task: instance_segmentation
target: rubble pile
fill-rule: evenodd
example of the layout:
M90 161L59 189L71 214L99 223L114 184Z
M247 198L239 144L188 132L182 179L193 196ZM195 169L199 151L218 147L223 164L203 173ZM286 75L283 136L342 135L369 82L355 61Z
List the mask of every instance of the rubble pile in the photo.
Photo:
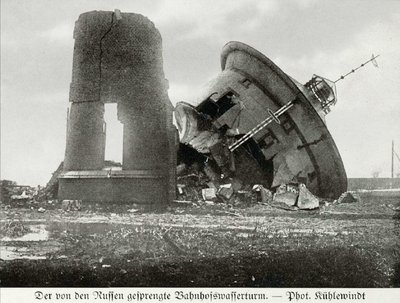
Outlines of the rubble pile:
M49 195L45 188L39 185L36 187L25 185L18 185L17 182L9 180L1 180L1 198L0 203L8 207L30 207L31 209L35 209L40 212L44 212L48 208L54 208L55 206L54 200L50 200Z
M345 203L349 203L360 202L361 200L360 196L356 193L352 192L344 192L338 199L333 202L338 204Z
M7 204L13 202L26 202L33 199L38 198L40 189L40 186L37 188L25 185L18 185L17 182L9 180L1 180L1 202Z
M291 183L287 184L283 184L279 186L273 196L272 203L290 207L294 209L304 209L309 210L319 208L320 201L318 197L314 196L307 188L304 184L300 183Z
M58 189L59 183L58 179L61 174L63 170L64 164L63 160L59 165L57 169L52 173L52 176L47 184L45 188L45 192L46 192L49 199L57 199L58 193Z
M249 185L244 185L236 179L230 178L210 178L206 171L206 167L200 169L198 164L196 163L190 166L183 164L178 165L177 190L177 202L205 202L206 204L223 203L239 206L244 206L257 203L260 199L260 193Z
M219 179L215 178L211 180L207 173L203 171L207 168L200 169L197 162L191 166L183 164L178 165L177 171L179 172L177 188L178 202L204 202L208 204L219 203L223 203L238 206L247 206L258 203L286 209L294 210L299 209L310 210L319 208L320 199L312 194L303 183L293 183L283 184L276 188L271 190L260 184L251 185L244 185L237 179L220 177Z

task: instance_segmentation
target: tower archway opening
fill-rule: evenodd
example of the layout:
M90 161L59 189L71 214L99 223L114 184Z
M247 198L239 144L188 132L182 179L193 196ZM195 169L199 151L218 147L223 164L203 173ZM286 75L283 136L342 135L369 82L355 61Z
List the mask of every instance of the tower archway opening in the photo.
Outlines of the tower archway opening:
M123 124L118 120L117 113L117 103L105 103L105 111L104 115L105 127L106 138L105 143L105 169L120 170L122 166L123 148Z

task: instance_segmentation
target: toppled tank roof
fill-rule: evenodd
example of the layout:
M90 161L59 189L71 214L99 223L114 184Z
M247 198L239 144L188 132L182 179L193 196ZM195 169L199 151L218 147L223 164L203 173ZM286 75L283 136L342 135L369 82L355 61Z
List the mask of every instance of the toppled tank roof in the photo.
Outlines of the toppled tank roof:
M224 46L221 56L221 73L214 78L192 105L184 102L177 103L175 114L181 143L191 146L213 163L216 171L223 177L232 177L241 179L244 183L263 184L271 188L290 182L304 183L313 193L321 197L336 198L347 189L347 178L339 152L326 126L324 118L336 101L336 89L334 83L322 77L315 76L304 86L286 74L268 58L250 46L239 42L229 42Z

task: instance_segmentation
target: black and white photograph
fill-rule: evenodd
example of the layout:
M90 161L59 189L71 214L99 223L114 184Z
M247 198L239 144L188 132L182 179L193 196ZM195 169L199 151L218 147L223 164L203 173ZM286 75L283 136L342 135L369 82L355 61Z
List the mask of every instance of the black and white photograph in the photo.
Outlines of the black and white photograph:
M362 289L400 290L400 0L199 0L70 0L1 0L1 141L0 286L14 292L19 288L34 290L32 302L258 302L374 302ZM148 290L175 289L171 298L138 294ZM88 289L87 293L62 293L62 289ZM128 296L109 289L136 289ZM12 302L4 297L0 294L0 302ZM304 289L300 291L283 291L279 289Z

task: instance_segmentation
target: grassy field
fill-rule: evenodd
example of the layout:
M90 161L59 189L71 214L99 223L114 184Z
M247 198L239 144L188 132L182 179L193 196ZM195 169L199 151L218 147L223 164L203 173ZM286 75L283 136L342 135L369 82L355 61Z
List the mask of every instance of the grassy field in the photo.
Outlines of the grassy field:
M360 202L345 204L323 204L319 210L309 211L291 211L275 208L269 205L252 204L246 207L234 207L223 204L207 205L171 206L164 210L148 211L139 208L132 210L132 206L110 205L102 209L91 205L84 205L81 211L64 211L59 204L46 205L45 213L37 212L38 205L2 206L0 235L2 239L0 271L1 286L132 286L275 287L400 287L400 270L399 211L394 210L400 205L400 194L362 193Z

